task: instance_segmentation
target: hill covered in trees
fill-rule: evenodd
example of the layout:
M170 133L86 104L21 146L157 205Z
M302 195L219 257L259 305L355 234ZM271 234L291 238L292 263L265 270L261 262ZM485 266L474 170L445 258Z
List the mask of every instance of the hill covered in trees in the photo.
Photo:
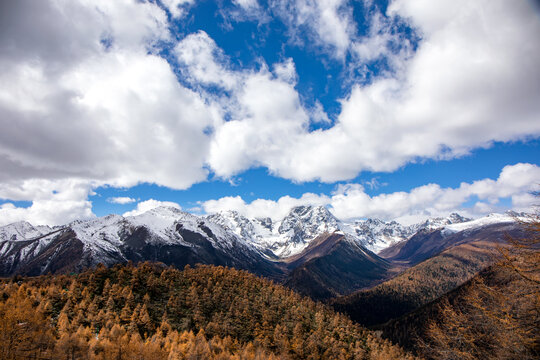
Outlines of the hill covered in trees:
M537 216L522 224L523 230L521 238L507 234L505 247L480 241L459 245L417 265L394 278L369 290L336 300L333 305L338 309L349 312L353 318L365 324L380 324L375 328L382 329L384 337L428 359L540 359L540 263L540 222ZM475 268L484 266L491 264L474 275ZM459 286L467 277L471 278Z
M444 251L440 254L422 262L391 279L369 289L358 291L350 295L334 299L331 303L336 310L347 314L354 320L366 326L373 326L401 316L418 308L434 300L459 286L473 277L484 268L495 262L496 249L495 244L488 242L475 242L460 245Z
M145 263L138 265L117 265L111 268L101 267L78 274L5 279L0 285L0 359L258 359L379 359L412 358L399 348L378 338L343 315L337 314L324 305L314 302L270 281L259 278L245 271L213 266L186 267L183 271L157 264Z
M381 327L385 337L411 350L421 354L428 359L457 359L462 360L485 359L538 359L540 355L540 320L539 315L540 305L538 296L540 289L538 285L522 277L511 269L496 264L484 270L468 282L428 304L408 314L388 322Z

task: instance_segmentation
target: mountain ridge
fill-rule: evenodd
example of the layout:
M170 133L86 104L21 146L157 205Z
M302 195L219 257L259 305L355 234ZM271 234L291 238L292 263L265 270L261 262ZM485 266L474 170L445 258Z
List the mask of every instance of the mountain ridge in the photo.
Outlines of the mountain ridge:
M471 221L456 214L405 227L396 222L386 222L374 219L358 220L355 227L336 218L324 207L303 206L294 208L282 220L260 219L249 219L236 212L230 212L205 216L194 215L172 207L159 207L134 216L109 215L101 218L75 221L60 227L38 227L22 222L0 227L0 276L10 276L15 274L32 275L62 272L78 272L101 263L110 266L117 263L155 261L181 268L199 263L228 266L246 270L287 284L295 290L318 299L326 299L333 296L346 295L356 290L368 287L392 277L404 269L443 250L445 246L455 245L479 228L499 223L505 224L515 220L512 214L492 216ZM374 239L372 244L393 244L376 254L365 244Z

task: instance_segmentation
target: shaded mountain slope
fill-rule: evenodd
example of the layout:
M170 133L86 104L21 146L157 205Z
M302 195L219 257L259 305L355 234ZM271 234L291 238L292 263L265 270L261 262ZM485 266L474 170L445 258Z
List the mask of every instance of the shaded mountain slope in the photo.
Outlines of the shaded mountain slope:
M428 358L503 359L537 359L540 355L540 342L538 310L539 283L524 278L513 269L497 264L485 269L467 282L437 299L399 318L390 321L382 326L383 336ZM540 274L539 264L535 264L537 280Z
M521 227L513 221L503 218L504 222L484 225L472 226L463 230L458 227L464 224L457 224L454 229L450 226L432 231L425 229L421 230L406 241L396 244L385 249L378 254L382 257L394 261L406 262L412 265L416 264L454 246L469 242L482 241L505 243L505 236L522 236L523 232Z
M497 244L489 241L478 241L453 247L407 270L395 277L370 289L356 292L348 296L338 298L333 300L332 304L336 310L347 314L354 320L367 326L380 324L414 310L462 284L474 276L485 267L493 263Z
M330 234L324 234L314 239L304 251L296 256L286 259L286 265L292 270L285 281L285 285L303 294L320 300L348 293L373 284L385 278L390 267L388 262L361 246L355 241L342 234L334 233Z

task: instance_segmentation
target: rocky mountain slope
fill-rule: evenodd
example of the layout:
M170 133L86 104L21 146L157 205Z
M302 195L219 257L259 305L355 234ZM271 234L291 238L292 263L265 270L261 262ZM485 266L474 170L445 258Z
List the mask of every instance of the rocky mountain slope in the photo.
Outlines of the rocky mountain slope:
M9 240L0 240L0 276L15 274L37 275L52 272L80 271L101 263L108 265L130 261L158 261L180 267L189 264L201 263L230 266L251 271L255 273L271 277L280 277L281 270L252 244L229 230L207 220L170 207L160 207L136 216L123 217L118 215L112 215L88 221L77 221L44 235L30 229L19 236L23 239L16 238L10 232L18 231L22 228L29 229L25 224L14 224L2 229ZM35 233L39 236L30 239Z
M226 211L211 215L207 218L213 222L219 224L230 229L236 234L249 240L263 249L269 250L278 257L282 258L300 253L308 245L311 240L324 233L333 233L334 231L341 230L343 226L341 222L336 218L324 207L299 206L292 208L288 214L282 219L274 222L269 218L261 219L259 218L249 219L234 211Z
M299 206L291 209L289 213L282 219L273 221L269 218L248 218L235 211L223 211L206 217L211 221L228 228L241 237L249 240L260 248L281 258L296 255L303 251L313 239L322 234L338 231L357 241L359 245L376 253L390 246L406 240L420 230L434 230L450 224L465 222L471 220L452 213L448 218L433 218L422 223L409 226L402 225L395 221L387 222L377 219L368 219L351 222L344 222L338 219L326 208L322 206Z
M418 230L407 240L390 246L382 250L379 255L390 260L406 262L411 265L416 264L433 256L450 247L469 242L482 240L486 240L492 242L503 242L507 233L516 230L516 219L526 220L526 214L508 213L506 214L491 214L485 217L479 219L445 224L439 224L433 227L433 221L427 221L432 225L424 226L420 226Z
M287 266L291 271L286 280L285 285L311 298L321 300L349 293L357 289L372 285L386 277L391 264L365 248L359 245L358 241L346 235L335 232L331 234L326 233L319 236L310 242L306 249L299 254L285 259Z

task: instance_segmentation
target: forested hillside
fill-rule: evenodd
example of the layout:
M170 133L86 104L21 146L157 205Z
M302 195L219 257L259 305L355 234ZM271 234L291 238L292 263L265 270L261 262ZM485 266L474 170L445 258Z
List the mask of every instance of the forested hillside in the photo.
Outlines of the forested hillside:
M366 326L370 326L383 323L412 311L450 291L470 279L487 266L495 261L496 250L495 244L487 242L475 242L477 243L464 244L445 251L407 270L395 277L370 289L356 292L348 296L333 299L332 304L336 310L347 314L354 320Z
M134 267L117 265L112 268L101 267L79 274L6 279L2 282L0 293L0 358L5 359L268 359L378 359L411 358L398 348L383 340L379 339L344 316L335 313L325 306L302 297L283 287L243 271L213 266L188 267L182 271L156 264L144 263Z
M459 360L472 359L538 359L540 355L540 320L538 313L540 306L538 295L540 290L538 285L528 281L512 270L501 266L493 266L486 269L465 284L436 300L400 318L390 321L382 327L384 336L430 359L454 359Z

